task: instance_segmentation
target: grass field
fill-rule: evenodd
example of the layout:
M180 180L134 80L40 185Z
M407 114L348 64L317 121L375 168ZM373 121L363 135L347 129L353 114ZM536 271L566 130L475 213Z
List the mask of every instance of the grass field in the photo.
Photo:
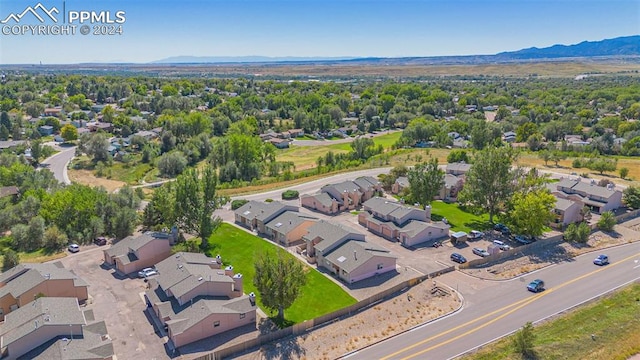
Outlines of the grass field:
M66 256L66 251L55 252L51 252L45 249L41 249L36 251L27 253L23 252L18 252L19 259L21 263L40 263L61 258ZM3 254L7 250L11 248L10 237L6 236L4 237L0 237L0 254ZM0 263L2 260L2 256L0 256Z
M235 273L243 273L243 284L245 293L254 292L258 295L257 300L263 310L258 292L252 283L255 273L253 260L256 254L265 251L274 251L277 247L271 243L237 228L229 224L223 223L211 237L209 241L211 248L209 256L221 255L225 265L233 265ZM353 304L357 301L336 284L314 269L308 268L306 285L302 289L301 294L291 307L285 310L285 317L289 322L298 323L342 308Z
M453 231L461 231L468 232L472 230L483 230L490 227L488 214L477 215L464 211L456 204L450 204L439 201L435 201L431 203L432 209L432 220L439 220L443 217L447 217L446 218Z
M535 349L538 359L565 359L570 360L595 359L624 360L640 352L640 284L635 284L597 302L577 309L572 312L535 327ZM511 336L495 343L488 345L477 353L464 357L465 360L480 360L521 359L521 355L515 354L511 342ZM591 334L595 335L596 340L592 340Z

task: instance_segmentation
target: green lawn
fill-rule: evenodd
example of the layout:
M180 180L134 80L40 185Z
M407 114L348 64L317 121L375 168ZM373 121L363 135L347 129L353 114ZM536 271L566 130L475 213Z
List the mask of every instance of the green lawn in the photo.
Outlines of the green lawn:
M402 131L398 131L398 132L391 133L373 138L374 142L376 145L380 144L385 148L389 148L396 143L397 140L401 137L402 133Z
M112 167L108 171L112 179L117 180L123 181L130 185L136 185L140 184L141 180L153 169L151 164L139 162L140 163L135 163L125 164L120 162L114 161Z
M489 219L488 214L476 215L462 209L455 203L450 204L439 201L435 201L431 203L432 211L432 220L439 220L445 216L453 231L461 231L468 232L471 230L482 230L490 228Z
M551 321L535 327L534 332L535 336L534 347L538 359L615 359L624 360L640 352L640 284L635 284L593 304L587 305ZM468 360L521 359L520 355L516 354L511 344L511 336L492 344L488 345L477 353L462 358ZM595 335L596 340L592 340L591 334Z
M207 255L214 257L219 253L225 265L233 265L235 273L243 273L243 284L245 293L254 292L258 295L258 303L263 310L260 300L260 296L253 284L253 278L255 274L253 261L254 255L263 251L275 250L276 246L262 239L237 228L232 225L223 223L214 234L209 238L211 249ZM309 268L307 275L307 283L303 288L300 296L289 309L285 310L285 317L289 322L297 323L320 316L356 303L356 300L335 283L314 269Z

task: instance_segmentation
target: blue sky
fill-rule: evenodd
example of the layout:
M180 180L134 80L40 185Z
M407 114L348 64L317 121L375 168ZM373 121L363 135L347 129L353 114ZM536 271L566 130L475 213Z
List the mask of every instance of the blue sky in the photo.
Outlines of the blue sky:
M376 56L384 57L489 54L534 46L542 47L640 34L640 0L420 0L188 0L65 0L65 10L108 11L126 11L126 22L122 25L123 35L81 35L78 29L76 35L10 35L0 34L0 64L12 64L106 62L148 62L174 56L285 56L308 57L351 56L355 57ZM38 0L0 0L0 21L12 13L20 13L28 6L36 6ZM10 20L0 28L40 23L28 14L18 25ZM39 0L47 8L56 7L62 12L62 0Z

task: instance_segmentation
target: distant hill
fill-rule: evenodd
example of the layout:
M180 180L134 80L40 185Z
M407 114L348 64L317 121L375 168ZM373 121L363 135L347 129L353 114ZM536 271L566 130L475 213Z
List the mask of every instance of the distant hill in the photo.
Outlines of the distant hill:
M574 58L640 56L640 35L635 35L597 41L586 41L572 45L555 45L545 48L538 48L534 47L510 52L503 52L493 55L438 56L426 57L404 57L400 58L364 57L272 57L260 56L214 57L180 56L166 58L152 62L152 64L205 64L228 63L277 64L281 63L292 64L298 63L333 64L377 64L400 65L426 65L449 64L480 64L500 62L513 62L533 60L548 60Z

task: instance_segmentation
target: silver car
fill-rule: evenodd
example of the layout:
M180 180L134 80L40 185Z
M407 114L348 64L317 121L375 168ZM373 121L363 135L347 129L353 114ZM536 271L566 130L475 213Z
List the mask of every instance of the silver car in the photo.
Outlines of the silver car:
M490 255L485 249L479 248L478 249L477 247L472 249L472 252L477 255L482 257L486 257Z

